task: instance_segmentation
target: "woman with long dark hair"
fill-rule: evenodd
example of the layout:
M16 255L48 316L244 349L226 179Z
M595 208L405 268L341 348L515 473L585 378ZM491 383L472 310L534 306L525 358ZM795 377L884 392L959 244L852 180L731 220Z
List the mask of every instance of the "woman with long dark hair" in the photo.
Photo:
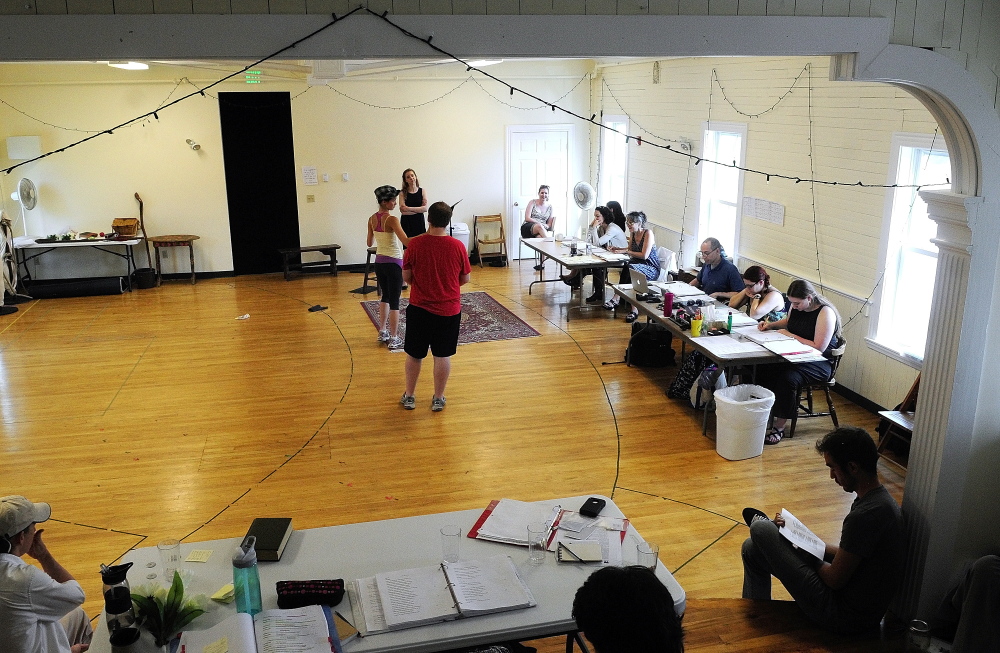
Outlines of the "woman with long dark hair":
M775 392L775 402L772 410L773 422L765 438L765 444L777 444L784 436L785 423L795 415L797 408L796 388L806 383L829 380L834 372L830 353L843 345L842 324L839 313L829 300L818 293L810 282L803 280L794 280L789 287L787 293L791 307L787 317L775 322L759 322L758 327L761 331L776 330L794 338L801 343L819 351L828 359L821 362L787 363L761 366L757 383Z
M750 317L757 320L776 321L784 317L785 302L781 292L770 283L770 277L763 267L754 265L747 268L742 275L745 288L730 299L729 306L733 308L740 309L746 306Z

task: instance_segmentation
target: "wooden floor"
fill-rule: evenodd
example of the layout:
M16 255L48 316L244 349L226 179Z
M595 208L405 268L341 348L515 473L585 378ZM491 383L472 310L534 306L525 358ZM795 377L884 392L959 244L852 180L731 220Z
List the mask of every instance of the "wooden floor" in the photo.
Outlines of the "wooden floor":
M648 540L660 543L661 557L692 599L739 598L742 580L739 547L748 534L740 515L743 506L757 506L769 514L786 507L825 539L835 541L852 498L833 483L812 444L832 426L827 418L801 421L795 439L765 449L764 456L734 463L716 455L713 441L702 436L700 414L663 394L677 368L651 371L601 363L621 360L630 327L603 310L566 320L570 289L562 283L526 288L537 275L528 260L511 268L474 269L469 290L484 290L541 333L540 337L461 346L454 359L445 412L431 413L431 369L419 380L416 411L401 410L404 356L377 345L375 329L350 290L361 285L360 274L308 275L285 283L280 274L167 284L118 296L36 301L0 320L0 436L2 491L52 503L54 519L45 525L48 545L84 586L91 615L101 610L99 563L113 563L132 547L150 546L169 536L193 541L242 535L255 515L291 515L298 529L480 507L501 496L525 500L588 494L610 495ZM873 429L877 417L837 397L841 422ZM879 466L885 481L899 500L903 481L895 468ZM330 307L327 312L307 312L314 303Z

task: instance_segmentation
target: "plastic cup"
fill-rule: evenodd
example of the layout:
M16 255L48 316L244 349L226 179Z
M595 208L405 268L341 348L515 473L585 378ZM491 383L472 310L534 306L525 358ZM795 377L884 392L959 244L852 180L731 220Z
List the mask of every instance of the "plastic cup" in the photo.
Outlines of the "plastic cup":
M640 542L637 546L637 564L654 571L658 563L658 559L659 545L647 542Z
M458 562L459 558L459 551L462 532L460 527L456 525L445 525L440 530L442 541L442 557L445 562Z
M691 319L691 337L699 337L701 334L701 332L703 321L702 319Z
M527 525L529 557L528 555L528 562L532 564L541 564L545 562L546 555L548 528L544 522L535 522Z
M162 569L162 573L161 580L169 586L173 581L174 573L179 567L181 562L180 542L175 539L167 539L157 543Z

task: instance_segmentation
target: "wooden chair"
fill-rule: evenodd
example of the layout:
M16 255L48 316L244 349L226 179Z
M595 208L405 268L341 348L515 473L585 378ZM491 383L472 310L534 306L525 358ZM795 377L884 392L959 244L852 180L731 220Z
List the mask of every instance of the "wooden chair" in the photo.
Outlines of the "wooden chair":
M920 374L918 374L908 393L900 404L893 411L879 411L880 421L876 429L879 436L877 450L880 456L906 470L908 460L908 455L914 423L915 411L920 381ZM892 455L886 453L887 447L891 453L894 447L889 446L895 439L905 444L905 450Z
M800 418L806 418L830 416L833 422L834 428L840 427L832 397L831 391L836 385L835 375L839 366L840 361L846 349L846 343L831 351L832 372L828 381L818 381L799 386L796 391L797 403L796 413L792 418L786 437L793 438L797 421ZM825 396L828 407L828 412L815 412L814 407L813 391L818 391L822 390Z
M500 246L495 255L501 257L504 261L509 260L503 217L499 214L492 215L478 215L474 216L474 240L478 250L480 267L483 267L483 260L484 256L482 248L483 245L494 246ZM483 237L480 233L480 223L486 224L495 223L499 224L499 237Z

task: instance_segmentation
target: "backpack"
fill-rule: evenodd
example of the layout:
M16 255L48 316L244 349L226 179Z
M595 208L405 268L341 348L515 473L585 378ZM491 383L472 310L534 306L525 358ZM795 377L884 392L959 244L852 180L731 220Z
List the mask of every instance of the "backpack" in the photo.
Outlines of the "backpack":
M697 351L693 351L687 356L667 392L668 397L674 399L688 398L690 390L695 383L705 365L705 359L703 355Z
M664 327L655 323L646 323L634 322L632 326L632 335L625 353L625 360L631 365L639 367L658 367L673 366L675 362L675 353L672 348L672 334Z

